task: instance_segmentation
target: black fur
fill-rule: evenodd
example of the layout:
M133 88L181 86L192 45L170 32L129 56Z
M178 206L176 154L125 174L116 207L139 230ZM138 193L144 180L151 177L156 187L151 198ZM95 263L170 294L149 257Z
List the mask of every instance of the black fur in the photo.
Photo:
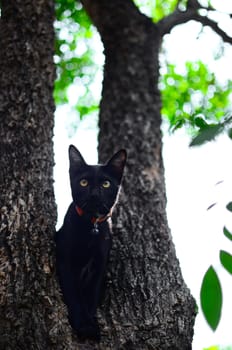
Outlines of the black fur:
M126 151L122 150L115 154L107 164L103 165L99 165L91 166L86 164L80 153L72 144L69 148L70 170L70 180L73 200L65 216L63 225L56 235L56 248L57 270L64 301L67 305L70 323L73 328L81 338L88 338L100 341L100 331L95 317L109 253L111 245L110 231L109 224L107 219L110 214L112 209L115 204L126 160ZM79 207L79 215L76 208Z

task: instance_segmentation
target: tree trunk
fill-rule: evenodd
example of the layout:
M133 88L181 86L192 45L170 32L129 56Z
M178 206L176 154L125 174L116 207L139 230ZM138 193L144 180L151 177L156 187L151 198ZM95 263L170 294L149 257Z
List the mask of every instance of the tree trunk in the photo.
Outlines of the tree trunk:
M54 271L53 237L55 228L56 212L53 190L53 151L52 147L54 102L52 97L54 77L53 53L54 39L53 27L54 13L53 1L1 0L0 35L0 64L1 68L0 81L0 211L1 218L0 232L0 349L42 349L59 349L59 346L70 341L71 333L65 321L64 312L56 282Z
M161 40L159 26L154 24L145 16L140 13L130 0L94 1L84 1L84 5L97 27L102 37L106 57L100 118L99 152L101 161L105 160L116 150L123 147L127 149L129 156L119 207L115 216L114 231L106 300L101 311L101 323L105 329L104 348L121 349L171 349L186 350L191 348L195 315L195 303L183 280L168 227L166 215L166 200L161 136L160 95L158 89L159 64L158 59Z

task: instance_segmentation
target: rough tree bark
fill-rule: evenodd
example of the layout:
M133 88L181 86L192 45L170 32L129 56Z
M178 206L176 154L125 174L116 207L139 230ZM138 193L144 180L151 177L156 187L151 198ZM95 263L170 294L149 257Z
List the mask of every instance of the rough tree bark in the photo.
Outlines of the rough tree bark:
M54 5L52 0L33 1L29 0L1 0L0 34L0 64L1 68L0 83L0 241L0 349L59 349L59 343L65 344L71 341L71 334L63 313L63 309L54 274L53 236L55 228L56 212L53 190L53 150L52 146L54 101L52 97L55 74L53 60L54 35L53 31L54 11Z

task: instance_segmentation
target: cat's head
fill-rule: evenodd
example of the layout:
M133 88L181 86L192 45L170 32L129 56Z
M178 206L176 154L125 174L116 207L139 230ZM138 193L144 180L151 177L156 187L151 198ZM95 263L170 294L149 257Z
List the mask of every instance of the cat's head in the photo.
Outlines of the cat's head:
M72 145L70 145L69 149L70 171L69 169L72 195L74 203L85 213L90 216L98 217L103 217L109 214L116 201L117 195L121 181L126 160L126 150L119 150L105 165L88 165L85 161L80 152Z

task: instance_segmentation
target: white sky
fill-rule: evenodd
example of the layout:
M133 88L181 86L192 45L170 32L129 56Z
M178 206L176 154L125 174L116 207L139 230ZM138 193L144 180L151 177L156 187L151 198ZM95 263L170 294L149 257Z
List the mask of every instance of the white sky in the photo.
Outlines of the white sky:
M210 330L200 311L196 321L193 350L199 350L214 345L232 345L232 335L230 330L232 322L232 277L221 266L219 260L219 250L224 249L232 254L232 244L223 235L222 229L225 224L232 232L232 215L225 209L225 205L232 200L232 163L230 158L232 153L232 141L225 135L220 137L217 141L198 148L188 148L189 140L184 131L179 131L174 136L165 135L163 152L166 172L166 180L168 203L167 209L169 222L185 281L199 304L199 295L201 282L205 272L211 264L216 268L222 284L224 301L221 322L215 333ZM54 170L55 182L55 191L58 208L58 227L62 224L63 218L71 199L68 174L68 145L74 143L79 149L89 164L95 163L97 158L97 121L88 117L79 124L77 131L73 138L69 139L67 135L67 120L65 116L71 112L65 106L58 109L56 116L55 135L54 140L56 165ZM171 35L165 36L165 49L170 62L177 64L179 70L181 70L186 60L201 60L207 64L211 70L217 73L221 82L228 78L232 79L231 63L232 59L232 47L226 45L224 58L215 61L213 57L218 49L219 39L206 28L200 40L197 40L201 26L197 23L192 22L185 25L184 31L181 25L175 28ZM215 207L207 211L208 205L217 202ZM232 1L223 0L223 3L232 6ZM223 181L223 183L216 185L217 181Z
M196 323L193 349L198 350L211 345L232 345L232 339L230 327L232 323L232 277L220 266L219 255L220 248L232 254L232 244L223 234L223 225L232 231L232 214L225 209L226 204L232 200L232 163L229 159L229 155L232 154L232 141L225 135L220 137L217 141L198 148L188 148L189 139L180 131L172 137L165 135L164 140L164 154L168 203L167 208L168 218L181 267L184 278L199 306L199 298L201 282L204 275L209 266L213 265L217 272L222 285L224 302L221 322L215 333L209 328L200 311ZM217 203L212 209L208 210L209 205ZM217 185L218 181L224 181Z

